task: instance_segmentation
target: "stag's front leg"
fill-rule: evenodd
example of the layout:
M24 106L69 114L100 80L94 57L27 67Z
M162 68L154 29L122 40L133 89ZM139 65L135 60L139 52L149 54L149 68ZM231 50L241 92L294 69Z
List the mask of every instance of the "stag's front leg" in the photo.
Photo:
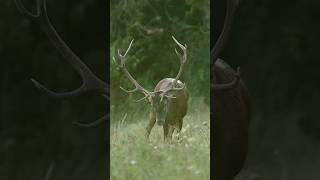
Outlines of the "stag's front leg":
M168 132L167 137L169 141L172 141L172 135L174 131L175 127L171 125L169 125L169 129Z
M171 142L172 140L172 136L174 129L174 127L173 126L166 123L163 125L164 135L164 141L168 141Z
M164 137L164 142L167 138L169 129L169 123L168 125L166 121L163 125Z
M178 129L177 131L179 134L182 129L183 122L183 118L181 118L178 122L178 126L177 130Z
M146 128L146 131L145 138L148 139L152 129L153 128L156 121L156 118L153 112L150 112L150 117L149 122Z
M182 129L183 122L183 118L181 118L176 125L177 132L176 130L177 134L176 136L178 141L182 140L181 139L181 134L180 133Z

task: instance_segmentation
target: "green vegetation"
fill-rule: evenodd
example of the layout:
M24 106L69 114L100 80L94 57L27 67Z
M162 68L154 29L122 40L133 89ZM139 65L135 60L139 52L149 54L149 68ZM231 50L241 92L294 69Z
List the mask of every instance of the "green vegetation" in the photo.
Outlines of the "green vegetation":
M111 6L110 79L111 79L110 90L111 99L110 103L111 117L110 143L111 151L111 180L123 180L130 179L134 180L149 179L169 180L190 179L209 179L210 175L209 169L210 159L210 134L209 129L210 125L209 118L210 114L209 105L209 82L210 78L209 65L209 0L190 0L186 1L168 0L164 1L156 0L128 1L124 0L118 1L113 0ZM161 126L155 125L151 133L149 141L145 139L145 128L149 119L149 105L143 101L138 103L134 101L142 97L140 92L128 94L120 90L120 86L129 89L133 87L130 81L117 69L111 57L116 55L119 48L122 54L127 48L131 40L135 39L131 49L127 56L128 60L126 66L129 71L138 82L147 89L151 91L162 78L175 77L178 72L180 62L174 51L175 44L170 36L174 35L179 42L187 45L188 59L180 80L186 83L189 96L189 107L179 138L176 136L171 143L163 141L163 130Z
M191 107L189 112L185 118L183 128L180 135L174 134L174 138L171 143L163 141L163 131L161 126L155 125L151 133L149 142L144 139L145 127L148 117L141 115L139 123L129 123L139 116L131 117L132 112L124 112L124 117L116 119L118 123L111 124L110 143L111 150L110 154L111 160L111 180L125 180L129 179L136 180L147 180L151 179L164 180L189 180L200 179L205 180L210 178L210 115L208 106L198 101L196 102L191 102Z

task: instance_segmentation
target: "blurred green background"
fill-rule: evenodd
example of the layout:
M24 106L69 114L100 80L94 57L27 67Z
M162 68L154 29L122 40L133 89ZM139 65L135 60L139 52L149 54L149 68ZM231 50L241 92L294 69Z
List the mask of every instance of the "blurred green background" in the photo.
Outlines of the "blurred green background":
M280 1L270 0L242 0L236 15L229 40L222 56L232 67L241 66L242 77L249 89L253 103L253 116L250 128L250 148L247 166L250 173L260 175L261 179L272 180L299 180L303 179L314 180L319 179L320 153L320 121L319 117L320 83L319 67L320 57L319 51L320 31L320 2L316 0L305 1L301 0L284 0ZM222 27L225 11L225 1L214 0L214 13L213 17L214 23L211 30L217 36Z
M118 70L112 60L112 56L117 57L118 48L123 53L127 48L131 40L135 39L131 49L128 54L127 69L132 75L142 86L151 91L161 79L169 77L174 78L178 72L180 64L180 60L174 51L176 45L170 36L174 35L179 42L188 46L187 50L188 58L187 63L180 78L187 86L190 97L200 97L204 100L206 104L209 104L209 83L210 79L209 64L209 29L210 21L209 0L152 0L130 1L124 0L120 1L116 0L111 0L110 33L110 73L111 83L110 87L111 95L111 111L113 115L128 109L143 109L147 108L146 103L142 102L138 103L133 102L143 96L141 93L137 92L130 95L122 91L119 87L121 86L127 89L134 87L127 77ZM118 118L111 117L111 121Z

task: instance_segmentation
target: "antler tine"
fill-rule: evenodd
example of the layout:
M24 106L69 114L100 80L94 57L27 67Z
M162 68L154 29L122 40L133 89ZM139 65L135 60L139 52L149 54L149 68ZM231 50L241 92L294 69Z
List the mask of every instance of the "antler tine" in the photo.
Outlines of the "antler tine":
M147 98L149 96L145 96L142 98L135 101L138 102L139 102Z
M182 55L178 52L176 48L175 47L175 51L177 55L180 59L180 64L181 62L180 66L179 71L176 77L175 78L173 85L174 88L176 84L180 77L185 63L186 63L187 59L187 55L186 48L187 50L187 45L184 46L176 40L174 36L172 36L172 38L177 45L182 49L183 53L183 55Z
M168 95L164 94L166 95L161 96L161 100L164 96L171 99L175 99L177 97Z
M211 55L211 59L212 65L214 64L219 57L225 45L226 40L227 41L229 33L231 28L232 22L234 18L235 11L238 4L238 1L236 0L227 0L227 10L224 25L221 34L220 34L218 39L210 53Z
M59 92L55 92L47 88L37 81L32 78L32 81L38 89L47 94L56 98L63 98L76 96L85 93L89 91L96 91L100 92L104 94L108 94L108 85L103 81L93 74L92 72L81 60L67 45L56 31L49 19L47 13L46 4L46 0L37 0L37 13L33 14L29 11L25 7L21 1L22 0L15 0L17 6L21 13L29 16L34 18L41 24L43 29L47 36L55 47L69 64L79 73L81 77L83 82L81 86L73 91L60 93Z
M127 49L125 53L122 57L125 57L131 48L132 44L134 40L133 38L130 43L128 48ZM121 55L121 54L120 53L120 55Z
M237 70L236 74L235 72L235 77L232 82L223 84L213 84L212 86L214 91L228 90L232 89L237 86L240 81L240 67L238 67Z
M126 57L128 53L132 46L134 39L132 39L124 55L121 54L119 49L118 48L119 63L117 63L117 61L115 57L113 57L113 60L117 66L121 69L131 82L134 84L135 88L131 90L127 90L122 87L120 87L120 89L128 93L132 93L138 91L140 91L146 96L140 100L147 98L147 97L153 93L149 91L142 87L132 76L128 71L125 64L127 60Z
M120 49L117 50L120 61L120 64L119 62L118 64L113 56L113 59L117 66L119 66L121 69L124 65L125 67L126 58L125 58L127 54L131 48L134 41L134 39L132 39L124 55L123 55L120 53Z
M109 114L107 114L97 120L90 123L83 123L75 121L71 123L73 123L75 125L83 127L93 127L98 125L107 120L108 120L109 116ZM109 101L110 101L109 96L105 95L102 95L103 97Z
M73 124L81 127L94 127L98 125L107 120L108 120L109 116L109 114L107 114L105 115L99 119L93 122L89 123L83 123L75 121L71 123Z
M33 14L27 9L25 7L21 1L22 0L15 0L15 3L19 11L23 14L29 16L33 18L36 18L40 16L40 0L37 0L36 7L36 14Z
M221 33L218 39L210 53L211 59L211 65L212 69L214 65L218 59L223 49L224 48L229 35L232 23L236 9L239 3L239 0L227 0L227 10L224 25ZM224 84L213 84L212 86L214 91L221 90L226 90L231 89L237 86L237 85L240 81L240 68L238 68L237 72L235 75L235 77L232 82Z

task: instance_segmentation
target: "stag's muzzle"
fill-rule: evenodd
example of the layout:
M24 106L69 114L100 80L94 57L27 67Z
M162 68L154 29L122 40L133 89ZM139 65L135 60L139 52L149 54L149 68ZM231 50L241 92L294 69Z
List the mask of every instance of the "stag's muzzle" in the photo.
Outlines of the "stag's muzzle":
M157 124L161 126L164 124L164 120L157 120Z
M159 125L163 125L165 121L165 115L161 113L159 113L158 115L157 113L156 120L157 124Z

